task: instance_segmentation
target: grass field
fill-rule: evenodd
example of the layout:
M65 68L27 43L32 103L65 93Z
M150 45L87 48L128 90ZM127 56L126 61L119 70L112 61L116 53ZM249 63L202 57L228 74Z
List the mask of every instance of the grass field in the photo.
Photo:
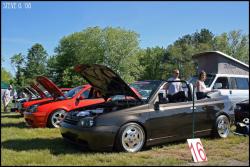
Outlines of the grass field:
M127 153L105 152L88 152L67 143L63 141L59 129L38 128L34 129L25 127L24 119L17 113L5 113L1 112L1 165L13 165L17 166L36 165L66 165L73 166L96 165L100 166L115 165L141 165L145 166L152 165L210 165L249 166L249 137L239 136L232 134L226 139L201 138L208 160L207 162L199 163L197 164L192 162L191 154L186 141L170 143L160 146L152 147L138 153Z

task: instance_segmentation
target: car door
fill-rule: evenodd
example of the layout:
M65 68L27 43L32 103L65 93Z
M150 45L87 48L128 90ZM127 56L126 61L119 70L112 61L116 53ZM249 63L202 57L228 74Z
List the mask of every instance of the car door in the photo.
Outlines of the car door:
M219 102L215 100L212 98L203 98L205 99L196 100L195 103L195 115L194 120L195 128L194 126L195 136L199 136L205 133L210 133L213 127L215 120L216 116L215 116L217 112L222 111L223 111L224 106L222 102Z
M148 120L151 138L157 139L160 141L168 141L173 140L177 138L184 138L188 137L192 135L192 105L193 107L192 101L184 101L186 102L181 102L169 103L159 104L159 107L155 108L150 113L150 119Z

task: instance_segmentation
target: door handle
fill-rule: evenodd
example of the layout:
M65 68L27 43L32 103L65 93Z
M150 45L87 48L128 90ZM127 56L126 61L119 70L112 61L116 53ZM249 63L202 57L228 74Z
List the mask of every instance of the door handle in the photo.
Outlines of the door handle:
M194 110L196 110L196 106L194 106ZM193 109L193 107L190 107L190 109Z

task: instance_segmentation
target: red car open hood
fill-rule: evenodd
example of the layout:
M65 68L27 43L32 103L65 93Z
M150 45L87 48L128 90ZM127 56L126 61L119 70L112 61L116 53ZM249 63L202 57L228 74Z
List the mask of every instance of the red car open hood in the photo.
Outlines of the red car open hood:
M50 93L52 97L56 98L62 96L64 97L64 94L60 90L52 81L47 78L43 76L38 76L36 79L36 81L40 84Z
M97 90L99 90L104 98L107 99L112 96L117 95L121 95L130 96L140 100L140 99L132 89L115 73L112 70L105 66L96 64L89 65L87 64L81 64L83 65L79 65L75 66L75 71L76 71L82 75L84 79L86 79L90 84L92 86Z
M30 89L32 88L26 87L21 90L30 96L35 95L37 94L32 91L35 91Z
M36 85L34 84L36 83L31 83L30 87L31 86L36 92L37 90L37 92L40 96L42 98L46 98L47 97L45 93Z

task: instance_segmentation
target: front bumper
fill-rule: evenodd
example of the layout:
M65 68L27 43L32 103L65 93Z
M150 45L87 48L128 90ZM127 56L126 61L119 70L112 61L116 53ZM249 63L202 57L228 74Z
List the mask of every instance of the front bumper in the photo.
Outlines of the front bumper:
M25 112L24 113L24 118L26 122L26 125L29 126L34 127L32 128L42 127L46 127L46 122L47 124L46 117L46 116L42 114L37 113Z
M92 150L101 151L111 151L113 148L116 134L118 131L119 127L113 126L99 126L88 128L84 128L74 125L69 124L64 122L62 122L60 128L61 133L64 139L85 148L88 148Z

